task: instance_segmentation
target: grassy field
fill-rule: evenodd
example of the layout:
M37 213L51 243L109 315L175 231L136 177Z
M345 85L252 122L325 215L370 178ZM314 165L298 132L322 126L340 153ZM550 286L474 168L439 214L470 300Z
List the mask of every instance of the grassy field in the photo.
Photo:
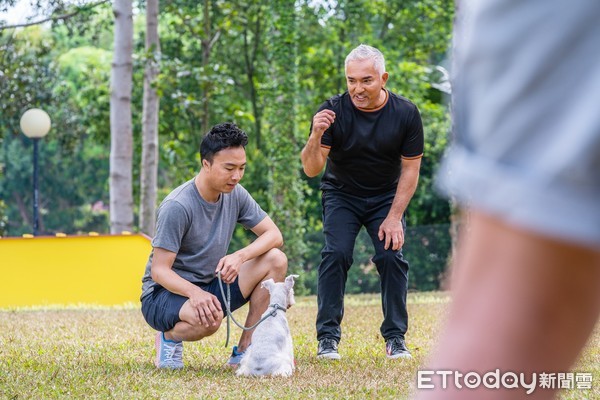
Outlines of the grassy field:
M416 373L425 363L448 305L448 297L441 293L409 294L410 330L406 341L414 357L410 360L386 360L384 353L384 344L379 335L381 316L379 297L375 295L348 296L340 352L343 358L340 362L329 363L315 359L316 346L314 328L316 301L314 297L297 298L297 304L287 313L295 344L297 370L293 378L238 378L224 364L231 350L225 348L225 326L213 337L194 343L186 343L184 347L185 369L180 371L157 371L152 364L154 332L145 323L136 305L119 308L101 308L79 307L6 310L0 311L0 399L45 399L49 398L82 399L298 399L400 399L409 397L416 383ZM560 394L563 399L600 399L600 328L596 330L576 370L593 373L592 391L566 390ZM232 325L232 343L237 340L241 331ZM236 312L237 318L243 320L245 309Z

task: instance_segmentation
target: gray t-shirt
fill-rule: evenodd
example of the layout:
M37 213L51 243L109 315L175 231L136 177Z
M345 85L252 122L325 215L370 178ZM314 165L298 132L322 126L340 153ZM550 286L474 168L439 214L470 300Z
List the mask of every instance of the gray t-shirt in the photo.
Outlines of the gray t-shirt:
M153 248L159 247L178 254L171 268L182 278L195 283L207 283L214 279L216 267L220 259L226 255L237 222L247 229L251 229L264 219L267 215L245 189L239 183L231 193L222 193L218 201L214 203L207 202L200 195L192 179L172 191L162 202L157 213L157 229L152 244ZM151 279L152 250L148 260L142 282L142 298L152 292L157 283Z

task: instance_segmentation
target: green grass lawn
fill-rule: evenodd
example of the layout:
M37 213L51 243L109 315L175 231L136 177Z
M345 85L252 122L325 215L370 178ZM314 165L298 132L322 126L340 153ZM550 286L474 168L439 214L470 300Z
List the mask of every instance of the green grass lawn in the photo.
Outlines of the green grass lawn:
M224 364L231 350L224 347L226 333L225 326L214 336L201 341L184 345L185 370L177 371L159 371L152 364L154 349L154 332L144 321L136 305L118 308L78 307L5 310L0 311L0 399L92 398L143 399L284 399L395 399L408 398L416 382L417 370L424 365L448 306L448 297L441 293L409 294L410 328L406 343L414 356L413 360L387 360L384 354L384 343L379 334L382 315L378 295L347 296L340 353L343 359L339 362L317 361L314 323L316 311L316 297L297 298L297 304L287 313L294 340L297 368L292 378L238 378ZM564 399L600 399L600 328L596 330L576 370L593 373L593 387L591 391L567 390L560 395ZM232 344L237 341L241 330L232 325ZM243 321L246 310L242 309L234 315Z

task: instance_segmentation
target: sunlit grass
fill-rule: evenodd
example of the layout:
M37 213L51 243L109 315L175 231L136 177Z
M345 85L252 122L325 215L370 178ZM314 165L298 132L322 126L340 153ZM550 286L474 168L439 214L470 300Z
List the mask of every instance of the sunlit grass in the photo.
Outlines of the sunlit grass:
M288 317L294 340L298 370L292 378L270 378L264 379L238 378L224 364L231 350L224 348L226 329L222 328L216 335L199 342L185 344L184 357L186 368L181 371L157 371L152 364L154 331L147 326L135 304L118 307L99 307L79 306L0 310L0 399L93 398L142 399L282 399L397 399L408 398L415 383L417 370L425 364L428 353L432 347L448 304L448 296L443 293L410 293L408 304L411 325L406 341L415 358L411 360L386 360L384 353L384 343L379 333L382 315L379 295L356 295L347 297L340 354L344 358L339 362L326 362L315 359L316 348L315 331L316 300L314 296L297 298L297 305L288 311ZM600 335L597 329L576 370L593 373L594 386L600 386ZM593 392L570 390L563 393L565 399L600 398L600 393L596 387ZM232 343L238 339L240 330L232 326ZM244 320L245 308L235 313L238 319Z

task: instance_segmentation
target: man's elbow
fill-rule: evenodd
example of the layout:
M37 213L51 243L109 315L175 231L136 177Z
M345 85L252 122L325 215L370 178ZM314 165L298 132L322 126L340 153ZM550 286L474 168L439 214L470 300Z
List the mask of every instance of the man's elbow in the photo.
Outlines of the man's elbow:
M280 248L282 247L284 243L283 236L279 230L277 237L276 235L274 243L274 248Z
M312 177L310 174L310 169L307 164L307 161L303 153L302 152L301 158L301 162L303 171L308 177Z
M322 168L323 167L320 168L313 163L303 158L302 159L302 165L304 173L310 178L312 178L316 176L321 172Z
M159 282L160 280L160 275L161 275L157 268L151 267L151 277L154 282Z
M320 171L321 170L312 169L307 166L304 166L303 164L303 170L307 177L312 178L318 175Z

